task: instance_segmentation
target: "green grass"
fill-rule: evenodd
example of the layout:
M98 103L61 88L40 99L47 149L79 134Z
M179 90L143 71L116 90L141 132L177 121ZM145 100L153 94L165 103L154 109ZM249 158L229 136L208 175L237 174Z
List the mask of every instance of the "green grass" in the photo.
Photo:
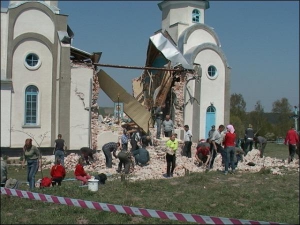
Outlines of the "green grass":
M264 221L279 222L293 224L299 224L299 173L295 171L287 171L284 176L273 175L264 170L258 173L241 173L225 176L218 172L200 173L192 173L188 176L169 179L141 181L137 182L129 181L122 182L118 176L110 177L106 184L99 187L99 192L91 192L86 188L79 188L79 181L65 181L61 187L38 189L34 191L38 192L58 196L94 201L99 202L175 212L190 213L211 216ZM78 207L61 205L1 195L1 224L14 224L18 223L29 224L163 224L183 224L182 222L166 220L99 211L91 209L83 209ZM279 158L287 158L287 146L269 144L266 148L266 156L273 155ZM9 176L20 180L26 180L26 170L16 166L9 166ZM20 189L27 190L28 186L21 184ZM44 170L43 174L48 176L50 170ZM73 177L72 171L66 177ZM41 172L38 172L37 177L41 177Z
M271 143L267 143L265 150L265 156L274 157L281 159L287 159L289 155L288 146L281 144Z

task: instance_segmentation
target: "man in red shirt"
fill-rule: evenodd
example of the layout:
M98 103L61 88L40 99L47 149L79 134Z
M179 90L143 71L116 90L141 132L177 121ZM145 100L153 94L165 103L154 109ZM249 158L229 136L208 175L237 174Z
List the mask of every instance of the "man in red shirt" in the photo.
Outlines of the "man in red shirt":
M205 140L203 139L201 139L197 147L197 150L195 156L196 160L199 162L198 166L201 166L204 162L204 166L207 167L208 162L209 164L210 156L210 147L209 143L205 142Z
M284 143L286 145L288 144L289 151L289 155L288 162L289 164L292 160L293 161L295 153L297 148L297 144L299 143L299 138L294 125L292 125L290 130L288 130Z

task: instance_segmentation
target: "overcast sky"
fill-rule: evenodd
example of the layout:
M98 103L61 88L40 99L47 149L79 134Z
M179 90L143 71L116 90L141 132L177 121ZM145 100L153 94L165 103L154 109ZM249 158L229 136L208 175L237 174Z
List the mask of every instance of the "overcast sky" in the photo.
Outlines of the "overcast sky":
M284 97L288 99L292 106L299 105L299 1L210 1L210 6L205 15L205 24L214 28L221 42L221 46L231 68L231 93L242 94L246 102L247 111L253 110L256 101L260 100L266 112L271 112L273 102ZM149 39L157 30L161 29L161 12L157 5L161 1L125 1L121 2L115 1L59 1L60 13L68 15L68 23L75 35L73 42L73 46L88 52L103 52L99 63L133 66L144 66ZM141 75L142 70L115 69L101 67L132 95L131 79ZM102 91L98 102L99 106L113 106L113 104ZM7 7L7 2L0 1L2 6Z

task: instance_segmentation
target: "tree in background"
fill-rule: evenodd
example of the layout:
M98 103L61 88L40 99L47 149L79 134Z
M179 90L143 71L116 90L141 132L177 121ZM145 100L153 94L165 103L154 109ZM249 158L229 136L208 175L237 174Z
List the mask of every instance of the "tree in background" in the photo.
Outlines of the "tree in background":
M236 134L240 137L238 138L243 138L244 136L245 127L246 113L246 103L242 95L234 93L234 94L231 95L230 102L230 123L235 127L236 131Z
M292 107L287 98L283 98L280 100L276 100L272 105L272 112L274 113L278 113L278 122L275 126L275 135L279 136L280 137L284 137L287 131L291 126L293 123L293 122L290 118L290 117L292 113Z
M265 136L267 132L271 132L270 127L271 129L271 127L266 117L264 112L264 108L261 103L259 99L255 104L254 111L252 111L248 114L247 115L247 119L248 123L252 124L253 126L254 131L257 132L257 135Z

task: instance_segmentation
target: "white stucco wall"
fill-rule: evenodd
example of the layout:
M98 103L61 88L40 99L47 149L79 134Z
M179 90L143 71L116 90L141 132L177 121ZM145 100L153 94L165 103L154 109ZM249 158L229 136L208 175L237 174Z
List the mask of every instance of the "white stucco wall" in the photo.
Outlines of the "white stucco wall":
M1 83L1 147L10 147L10 141L11 137L10 133L11 109L11 85Z
M184 102L186 105L185 104L184 115L184 125L189 125L190 130L192 130L193 124L193 120L195 116L197 116L198 115L193 115L193 105L191 104L190 97L187 90L188 89L192 96L193 97L194 97L195 87L195 80L192 80L188 82L185 89L184 90L185 94L185 98Z
M57 47L58 50L57 59L57 66L56 83L56 111L56 115L59 115L59 94L60 74L60 68L61 52L61 46L59 41ZM52 121L56 123L56 129L55 134L59 134L59 129L58 131L59 125L59 116L56 116L55 121Z
M42 140L39 136L47 133L47 134L42 143L41 147L49 147L53 145L50 143L51 119L52 73L52 66L53 64L52 55L49 49L43 43L33 40L28 40L19 44L13 54L12 63L13 67L12 68L13 92L12 97L12 128L21 132L12 132L11 137L11 147L23 147L25 138L29 138L27 134L21 133L23 132L32 134L40 144ZM35 85L39 90L39 98L38 102L39 106L38 119L39 123L37 127L25 127L24 124L25 107L24 103L25 99L25 89L30 85ZM31 52L33 52L37 54L42 62L40 67L36 70L30 70L25 67L24 62L26 55Z
M6 79L6 72L7 54L7 50L8 32L8 14L6 13L1 13L1 79Z
M195 30L189 37L186 44L184 44L185 53L188 49L189 49L195 46L197 46L206 43L211 43L217 45L216 41L215 40L211 34L204 30L203 30L197 29L199 30Z
M202 68L201 89L200 104L201 102L200 115L201 115L200 122L200 137L204 137L206 122L206 112L208 106L209 108L211 101L216 109L216 126L219 126L220 124L224 124L224 107L225 99L224 101L225 89L225 66L220 56L216 52L209 49L207 49L200 52L196 57L195 62L200 64ZM217 78L213 80L208 77L207 69L211 64L217 68L218 74Z
M53 22L50 17L46 14L39 10L34 9L30 9L21 13L16 20L14 27L14 38L15 38L22 34L30 32L37 33L42 35L49 39L53 44L54 42L54 34L55 28Z
M191 26L196 23L193 23L192 20L192 12L194 9L198 9L200 12L200 23L204 23L205 14L205 10L193 7L187 6L189 7L179 8L170 9L169 15L168 13L163 21L162 19L162 29L168 29L169 26L174 24L178 22L180 22L188 24L188 26ZM164 15L167 13L163 14Z
M73 65L71 72L71 94L70 92L71 100L70 125L70 149L79 149L84 146L89 146L88 136L89 136L88 132L89 124L89 111L84 109L89 107L90 97L90 80L93 76L93 69L89 68L80 67L80 66Z

